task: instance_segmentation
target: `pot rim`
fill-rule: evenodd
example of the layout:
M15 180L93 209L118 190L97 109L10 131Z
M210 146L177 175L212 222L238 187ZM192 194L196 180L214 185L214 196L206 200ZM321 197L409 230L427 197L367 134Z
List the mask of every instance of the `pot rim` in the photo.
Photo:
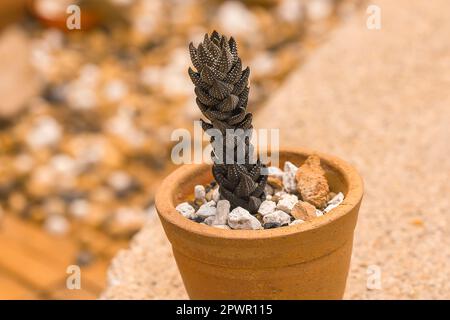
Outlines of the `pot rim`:
M187 232L196 234L203 237L218 238L234 240L258 240L270 238L276 238L288 236L294 234L305 232L322 227L335 221L352 211L360 202L363 196L363 182L361 177L354 167L337 157L318 152L304 148L282 148L278 153L295 153L302 154L306 156L314 154L318 156L327 165L340 173L348 185L348 190L343 202L337 207L328 213L309 221L300 224L278 228L258 230L229 230L217 228L205 225L189 220L176 211L173 201L173 196L180 181L185 180L185 178L201 167L211 167L211 164L193 164L183 165L174 171L164 179L157 192L155 198L155 206L160 218Z

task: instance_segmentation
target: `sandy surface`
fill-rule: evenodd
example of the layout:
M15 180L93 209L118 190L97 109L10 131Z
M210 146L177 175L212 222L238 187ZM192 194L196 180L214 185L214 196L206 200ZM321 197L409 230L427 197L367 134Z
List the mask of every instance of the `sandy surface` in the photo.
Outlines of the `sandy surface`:
M379 299L412 298L450 298L450 220L449 216L450 130L450 21L443 12L450 12L450 2L446 0L423 1L419 0L378 0L382 13L382 28L378 31L366 29L366 12L352 16L332 33L329 39L282 87L256 117L255 126L281 128L280 136L283 144L307 147L342 157L355 165L364 177L366 191L355 236L354 254L345 298ZM172 258L169 246L155 218L135 239L130 250L120 253L110 269L110 286L104 293L103 298L186 298L185 293ZM371 291L367 288L368 269L381 271L381 289Z

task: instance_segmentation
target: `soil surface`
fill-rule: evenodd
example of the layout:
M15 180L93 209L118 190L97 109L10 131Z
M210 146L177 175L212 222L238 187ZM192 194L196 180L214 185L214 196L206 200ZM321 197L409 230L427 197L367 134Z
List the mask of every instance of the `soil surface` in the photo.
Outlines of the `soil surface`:
M450 144L447 140L450 136L450 43L447 39L450 32L450 21L443 12L450 12L450 2L445 0L424 1L418 0L380 0L376 2L381 9L381 30L369 30L366 26L367 15L365 10L351 16L331 34L327 42L299 68L256 116L255 128L281 128L280 136L282 144L305 147L340 156L356 166L364 178L366 190L356 231L352 263L345 297L349 299L421 299L450 298L450 239L449 200ZM109 287L103 294L103 298L187 298L168 244L156 216L135 238L129 250L120 252L109 271ZM377 273L382 281L377 283Z

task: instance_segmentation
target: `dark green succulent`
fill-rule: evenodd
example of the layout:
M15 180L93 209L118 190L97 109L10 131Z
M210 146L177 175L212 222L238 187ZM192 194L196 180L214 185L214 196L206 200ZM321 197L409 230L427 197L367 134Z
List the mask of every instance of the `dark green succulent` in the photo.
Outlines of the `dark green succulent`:
M202 120L202 129L208 132L212 129L220 131L222 138L211 136L211 142L213 146L212 158L214 162L212 170L213 175L219 186L219 191L222 198L228 200L233 208L239 206L255 214L264 198L264 189L268 176L261 174L261 170L265 167L259 160L253 161L253 147L250 142L252 126L252 114L246 112L249 93L248 80L250 72L249 67L242 71L242 62L238 55L236 42L231 36L229 40L215 31L210 36L205 35L203 42L199 44L197 48L191 43L189 47L192 62L196 70L189 68L188 72L195 86L196 102L204 116L211 122L209 123ZM231 147L225 142L235 138L236 143ZM240 150L244 156L244 161L237 161ZM234 130L235 134L233 138L229 130ZM243 135L238 133L237 129L242 129ZM219 149L225 151L219 153Z

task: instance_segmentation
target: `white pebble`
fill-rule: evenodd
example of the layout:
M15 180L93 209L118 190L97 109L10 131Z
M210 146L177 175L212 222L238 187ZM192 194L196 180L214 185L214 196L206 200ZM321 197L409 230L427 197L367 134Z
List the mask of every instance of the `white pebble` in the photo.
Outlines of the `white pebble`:
M287 213L290 213L293 208L298 201L298 197L296 195L288 194L283 194L277 204L277 207L275 207L279 210L281 210Z
M121 100L128 92L128 88L125 82L121 80L115 79L111 80L107 83L106 84L104 88L104 94L107 100L111 102L117 102Z
M114 171L108 178L108 184L115 190L121 192L119 191L124 191L128 189L131 185L132 183L132 177L127 173L123 171Z
M263 216L270 214L274 212L276 207L277 206L275 202L268 200L266 200L262 202L258 210L258 214L259 213Z
M189 203L185 202L183 202L176 207L176 210L185 217L187 218L191 218L195 213L195 209Z
M244 36L253 34L257 34L258 26L258 22L253 12L248 9L243 3L236 1L225 1L218 9L216 20L221 28L225 34L234 34L238 36Z
M196 185L194 188L194 195L196 200L199 200L205 202L206 192L205 187L202 185Z
M266 184L265 187L264 192L267 198L267 196L272 196L274 193L274 189L268 184Z
M273 196L278 198L279 199L280 199L287 194L285 191L279 191L275 192Z
M344 198L344 196L342 192L340 192L328 202L327 207L323 210L326 214L327 213L338 206L343 202Z
M32 148L37 149L57 144L60 140L63 132L62 128L58 122L53 118L49 116L43 116L36 121L33 125L32 129L28 133L26 137L27 142Z
M283 175L283 171L279 168L277 167L271 166L267 168L268 174L270 176L276 177L277 178L282 179Z
M289 224L290 226L300 224L305 222L305 221L301 219L297 219L295 220Z
M213 220L213 225L224 225L227 223L229 212L230 214L230 202L227 200L221 200L217 202L216 209L216 214L214 222Z
M286 213L286 212L279 210L276 211L270 214L265 215L263 218L264 223L279 223L280 225L284 225L289 224L291 220L291 216Z
M228 219L228 225L233 229L255 230L262 229L261 224L258 219L249 213L248 211L241 207L237 207L230 212Z
M205 224L211 226L213 225L216 218L216 216L214 215L212 216L210 216L206 218L203 222Z
M44 228L48 233L56 235L63 235L67 233L69 228L69 223L65 217L58 215L50 215L46 220L44 224Z
M297 188L297 186L295 178L296 173L298 169L295 165L288 161L286 161L284 165L284 172L282 178L283 185L285 190L288 192L295 192Z
M303 18L303 4L301 1L295 0L284 0L279 3L279 4L277 8L277 13L280 17L283 20L291 23L299 21Z
M316 21L324 19L328 17L332 14L333 6L333 4L331 0L311 0L306 3L307 7L306 6L308 18L312 20L312 21Z
M78 218L83 218L87 216L89 212L90 206L88 202L86 200L82 199L77 199L70 204L69 208L69 212L73 217Z
M317 217L323 216L323 212L320 210L316 209L315 213Z
M205 218L216 215L216 211L215 202L213 201L209 201L201 206L196 213L199 217L204 218Z
M219 202L220 198L219 187L217 187L213 190L212 199L213 201L217 203Z

